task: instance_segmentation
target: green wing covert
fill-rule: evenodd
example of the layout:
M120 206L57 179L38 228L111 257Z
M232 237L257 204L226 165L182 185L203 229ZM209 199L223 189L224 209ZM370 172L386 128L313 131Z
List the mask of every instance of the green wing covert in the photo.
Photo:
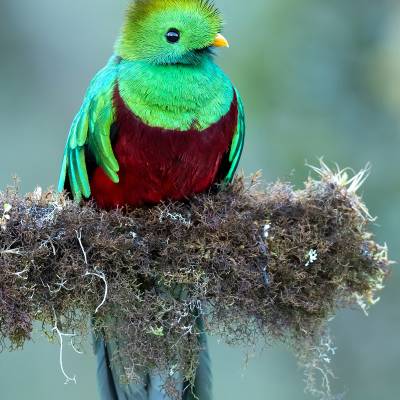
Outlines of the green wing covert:
M243 103L240 95L237 89L235 89L237 99L238 107L238 122L236 132L233 139L231 146L229 157L229 169L227 174L223 181L226 183L230 183L233 179L236 171L238 167L243 150L245 137L245 116Z
M117 76L118 65L114 56L105 67L97 73L91 82L80 110L72 123L64 153L58 187L59 192L64 190L68 176L72 194L75 200L79 201L83 198L89 198L91 194L89 179L87 169L85 152L87 146L95 156L97 165L101 167L113 182L118 183L119 179L118 175L119 167L118 162L113 152L110 136L110 130L115 118L115 112L113 104L113 93Z

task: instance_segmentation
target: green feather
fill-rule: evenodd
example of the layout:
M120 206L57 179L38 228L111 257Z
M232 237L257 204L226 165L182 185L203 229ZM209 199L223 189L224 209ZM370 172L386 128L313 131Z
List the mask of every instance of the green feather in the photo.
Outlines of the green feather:
M85 144L87 140L88 132L88 128L89 124L87 115L85 113L79 120L79 122L77 128L77 136L76 134L77 140L77 145L81 147L83 147Z
M74 153L75 163L78 173L78 175L80 186L82 193L85 198L89 198L91 194L91 192L88 175L86 165L85 153L83 148L78 148L80 149L75 149Z
M227 76L214 62L210 56L205 56L201 64L193 66L175 65L155 65L142 61L130 61L122 60L119 67L118 83L121 96L128 108L147 125L173 130L184 131L191 129L195 123L197 130L202 131L218 121L229 112L234 95L232 84Z
M72 192L76 201L79 202L82 198L82 194L80 189L80 185L76 174L76 168L74 164L73 156L73 152L69 152L69 175L71 187Z
M151 63L161 64L184 63L188 60L200 60L192 50L201 49L211 46L217 34L221 32L223 25L222 17L219 11L210 1L202 0L137 0L131 3L120 37L116 45L116 53L125 60L145 60ZM165 34L169 28L175 28L184 33L180 41L172 46L165 39Z
M80 119L81 115L79 112L75 117L72 123L70 130L69 140L69 144L68 144L71 149L75 149L77 145L77 138L76 131L79 119Z
M64 189L65 182L67 173L68 161L68 160L66 155L64 151L60 175L58 183L58 192L60 192L61 193Z
M110 178L116 184L119 180L118 174L119 166L112 149L110 137L110 129L115 120L113 105L113 92L116 82L118 64L114 56L103 70L99 72L92 81L86 95L83 105L73 121L68 138L63 158L58 187L59 192L64 189L68 171L71 190L75 200L79 201L83 198L89 198L91 194L90 184L86 164L85 152L88 147L95 155L98 164Z
M232 182L235 173L238 167L243 149L244 145L245 133L245 116L243 103L239 92L235 89L236 94L238 103L238 120L236 132L232 143L230 152L229 159L231 166L225 179L225 183L229 183Z

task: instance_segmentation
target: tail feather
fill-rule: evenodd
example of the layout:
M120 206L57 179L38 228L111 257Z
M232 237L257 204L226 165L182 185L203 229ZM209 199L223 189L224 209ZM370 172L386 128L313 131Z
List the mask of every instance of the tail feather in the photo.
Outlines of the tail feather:
M212 400L213 397L212 392L212 373L210 353L209 352L207 336L205 332L204 320L200 317L198 317L197 322L200 333L199 338L199 342L201 350L199 354L199 365L196 374L195 383L193 388L189 388L185 391L183 396L183 400Z
M110 362L106 347L103 340L99 339L96 339L94 344L95 352L97 359L97 377L98 389L100 396L100 400L118 400L115 384L114 378L110 366Z
M102 338L96 338L94 346L97 359L97 377L99 397L100 400L150 400L148 396L148 381L146 376L143 380L144 383L140 384L135 383L125 384L120 384L120 377L117 372L115 366L116 361L112 358L112 354L116 354L113 350L113 345L105 342Z
M142 377L142 384L133 383L127 384L121 384L118 372L118 360L115 359L116 349L117 345L109 342L106 343L101 337L94 338L94 348L97 359L97 375L99 395L99 400L172 400L163 390L166 382L171 378L168 372L162 373L159 371L155 371ZM176 389L178 393L182 393L182 400L212 400L212 379L211 362L208 349L207 337L205 331L204 322L201 317L197 317L197 322L200 333L199 338L199 342L201 349L199 356L199 365L196 374L194 386L185 384L183 379L179 376L174 377L176 384Z
M165 392L165 385L171 378L168 372L162 373L155 371L149 375L149 381L150 383L148 389L148 400L174 400L177 398L169 396ZM174 392L179 396L183 391L183 378L176 373L173 377L173 384Z

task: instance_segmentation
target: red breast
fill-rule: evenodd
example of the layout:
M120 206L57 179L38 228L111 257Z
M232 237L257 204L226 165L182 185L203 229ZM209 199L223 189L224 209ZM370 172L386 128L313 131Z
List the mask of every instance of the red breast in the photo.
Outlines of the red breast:
M196 194L208 190L216 181L223 158L229 153L231 144L237 127L238 109L236 95L233 101L229 112L217 122L205 130L199 131L193 129L186 131L177 131L148 126L129 110L121 97L117 87L114 94L114 103L117 115L117 135L114 145L114 152L120 166L120 182L116 185L106 176L102 169L97 168L91 178L92 196L99 207L110 209L119 206L129 205L134 207L158 203L164 200L182 200Z

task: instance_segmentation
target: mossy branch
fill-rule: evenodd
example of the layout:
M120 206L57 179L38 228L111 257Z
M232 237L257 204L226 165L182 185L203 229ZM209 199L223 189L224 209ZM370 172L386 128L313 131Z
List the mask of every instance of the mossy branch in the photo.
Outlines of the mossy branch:
M142 369L172 365L190 378L193 374L198 346L196 317L202 316L209 331L221 335L230 343L253 343L259 338L289 342L304 354L316 344L324 333L326 322L339 308L359 304L365 309L375 301L375 292L383 288L383 281L389 271L386 249L376 244L368 231L371 220L365 206L356 193L365 176L362 172L351 179L342 171L332 172L322 163L317 180L309 179L303 190L294 190L291 185L279 182L260 191L255 179L246 184L242 178L227 188L198 196L185 203L166 203L155 207L130 210L101 211L89 204L81 207L58 193L36 191L23 197L11 188L0 195L0 342L4 348L20 348L31 336L33 321L42 321L44 331L49 324L72 334L86 334L87 319L92 318L96 333L116 342L127 379L136 379ZM325 341L318 351L323 364Z

